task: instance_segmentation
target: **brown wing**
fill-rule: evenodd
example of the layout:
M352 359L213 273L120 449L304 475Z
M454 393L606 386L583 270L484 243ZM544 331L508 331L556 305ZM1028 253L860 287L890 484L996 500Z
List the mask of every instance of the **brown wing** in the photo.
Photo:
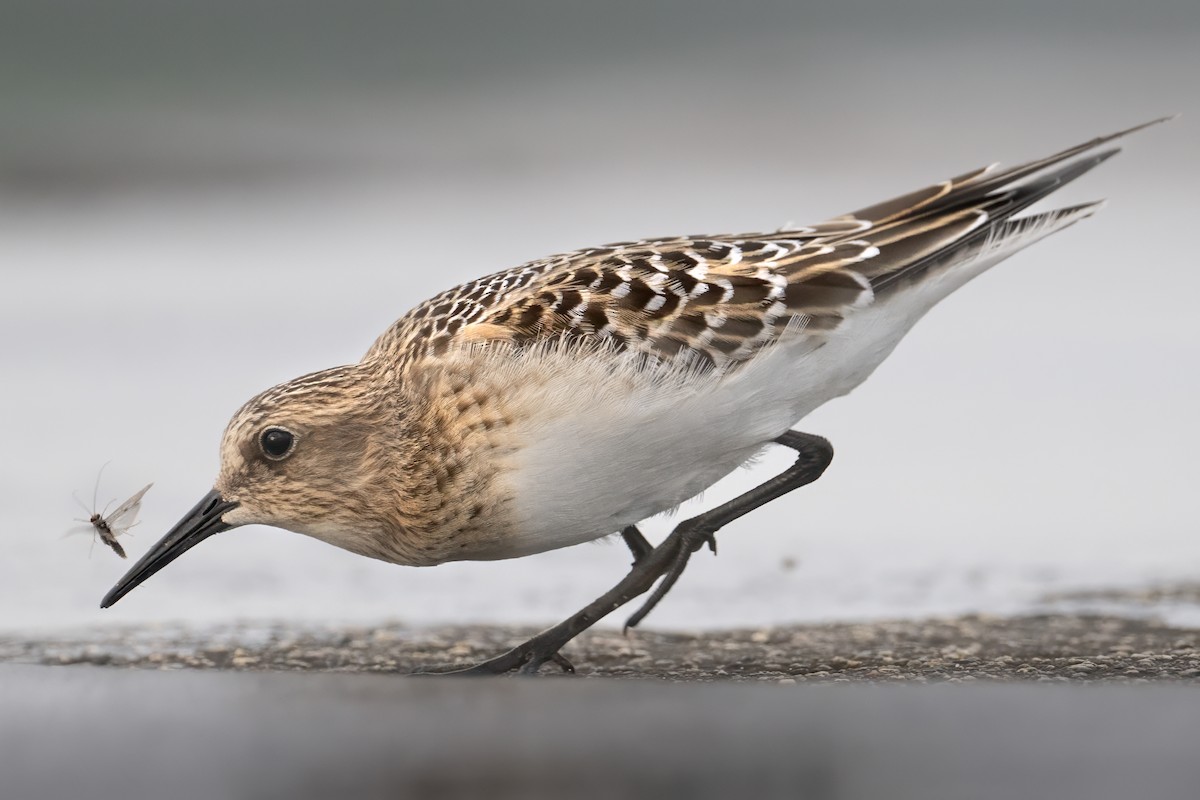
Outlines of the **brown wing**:
M745 361L786 330L813 337L815 345L855 307L868 304L885 291L918 279L927 265L962 256L988 236L1007 232L1006 221L1033 203L1112 156L1116 149L1084 157L1090 150L1146 126L1142 125L1009 170L979 169L935 185L813 226L776 232L641 240L587 249L539 260L456 287L418 306L378 340L367 357L386 353L401 360L427 353L436 354L455 344L502 343L518 347L546 341L605 342L667 360L685 357L720 366Z
M440 352L453 344L502 342L519 347L555 339L592 343L602 341L668 360L683 356L713 365L744 360L790 325L817 331L835 328L846 308L871 299L869 283L849 267L875 255L878 249L864 241L831 242L826 238L862 229L859 223L838 222L811 228L764 234L677 238L623 243L563 255L487 277L443 293L418 307L381 338L371 352Z

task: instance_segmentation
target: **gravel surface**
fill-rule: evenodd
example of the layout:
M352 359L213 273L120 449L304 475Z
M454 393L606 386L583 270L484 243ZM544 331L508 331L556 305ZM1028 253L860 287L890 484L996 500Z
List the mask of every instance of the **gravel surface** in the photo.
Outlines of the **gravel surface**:
M580 676L654 678L679 681L873 682L1005 680L1059 682L1184 680L1194 682L1200 677L1200 630L1173 628L1154 621L1108 617L1055 615L1006 618L974 616L943 620L814 625L693 633L593 631L582 636L565 650ZM499 653L536 631L486 626L424 629L395 625L298 630L281 624L200 632L193 629L143 628L96 632L93 636L35 641L0 637L0 661L46 664L85 664L157 669L302 670L357 672L404 672L451 664L465 665ZM557 666L546 665L544 674L558 674Z

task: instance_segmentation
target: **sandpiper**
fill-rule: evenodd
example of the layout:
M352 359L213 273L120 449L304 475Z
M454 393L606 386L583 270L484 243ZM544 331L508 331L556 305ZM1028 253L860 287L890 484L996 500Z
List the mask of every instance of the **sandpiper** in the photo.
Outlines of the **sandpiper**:
M689 558L725 524L819 477L833 456L827 440L790 429L809 412L862 383L933 304L1021 248L1093 214L1099 202L1019 216L1022 211L1118 152L1103 146L1152 122L1008 170L986 167L822 223L770 232L634 240L552 256L457 286L415 307L381 335L360 362L312 373L269 389L244 404L225 429L216 486L121 579L101 602L107 607L208 536L247 524L267 524L300 532L365 556L405 565L513 558L620 533L634 555L633 569L615 586L574 616L469 672L536 671L549 660L570 668L558 651L573 637L613 610L659 585L626 624L635 626L679 578ZM738 498L682 522L655 548L635 525L692 498L773 443L796 451L794 465Z

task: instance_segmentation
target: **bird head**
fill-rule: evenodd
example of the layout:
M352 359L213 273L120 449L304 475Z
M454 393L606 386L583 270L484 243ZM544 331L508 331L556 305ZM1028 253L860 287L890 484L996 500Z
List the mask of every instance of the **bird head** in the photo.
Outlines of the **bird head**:
M231 418L222 438L220 473L213 489L134 565L103 599L102 607L108 607L196 544L222 531L249 524L266 524L310 535L350 550L369 555L375 529L371 488L386 471L386 449L376 443L377 433L390 415L386 396L371 389L376 385L364 364L320 371L273 387L251 399Z

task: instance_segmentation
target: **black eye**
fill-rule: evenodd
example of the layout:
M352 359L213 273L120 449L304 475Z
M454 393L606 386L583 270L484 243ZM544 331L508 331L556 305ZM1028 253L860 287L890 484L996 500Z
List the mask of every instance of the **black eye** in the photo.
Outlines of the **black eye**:
M260 437L261 448L266 456L273 460L279 460L287 456L295 444L295 436L289 431L276 427L272 427L265 430Z

